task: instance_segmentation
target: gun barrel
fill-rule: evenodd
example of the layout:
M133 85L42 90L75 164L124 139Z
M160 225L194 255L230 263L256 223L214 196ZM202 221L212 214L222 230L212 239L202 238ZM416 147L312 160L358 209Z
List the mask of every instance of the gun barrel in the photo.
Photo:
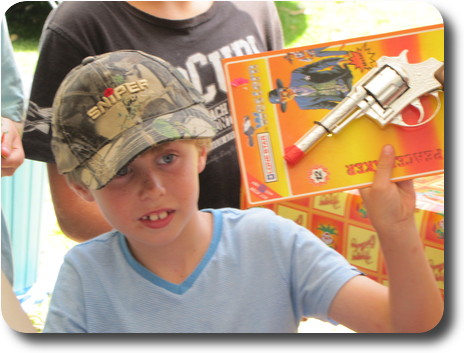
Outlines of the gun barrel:
M358 117L360 115L354 114L350 114L357 108L357 104L366 96L365 90L360 90L346 97L320 121L314 121L315 125L306 133L293 145L285 149L284 158L290 166L299 162L303 157L305 153L313 147L326 136L337 132L341 129L337 129L337 127L345 126L344 122Z
M303 158L304 154L325 136L328 132L323 126L319 125L314 125L304 136L293 145L285 149L285 153L284 157L289 165L293 165L299 162Z

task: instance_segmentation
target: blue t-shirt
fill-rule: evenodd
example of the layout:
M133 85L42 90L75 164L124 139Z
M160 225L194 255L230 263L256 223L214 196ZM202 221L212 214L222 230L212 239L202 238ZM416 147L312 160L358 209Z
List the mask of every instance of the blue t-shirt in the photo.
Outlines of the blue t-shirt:
M44 332L71 332L196 333L296 332L302 315L326 320L329 307L338 290L350 279L360 273L341 256L304 228L265 209L253 209L245 211L233 209L203 210L214 215L214 234L210 245L201 262L189 277L180 285L168 282L154 274L138 262L131 254L124 236L116 231L107 233L85 243L75 246L66 256L54 291Z

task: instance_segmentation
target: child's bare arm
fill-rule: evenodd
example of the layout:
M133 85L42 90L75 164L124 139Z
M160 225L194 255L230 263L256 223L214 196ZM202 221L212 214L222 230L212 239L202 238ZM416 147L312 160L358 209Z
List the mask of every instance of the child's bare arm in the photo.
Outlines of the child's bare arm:
M422 244L414 222L415 194L412 181L406 181L394 183L390 181L395 158L394 149L390 146L385 146L382 152L373 185L360 191L371 221L378 234L389 275L389 289L365 277L359 276L348 282L339 292L333 302L330 311L331 318L357 331L370 332L392 331L397 332L425 332L436 326L440 320L443 312L443 301L429 264L424 254Z

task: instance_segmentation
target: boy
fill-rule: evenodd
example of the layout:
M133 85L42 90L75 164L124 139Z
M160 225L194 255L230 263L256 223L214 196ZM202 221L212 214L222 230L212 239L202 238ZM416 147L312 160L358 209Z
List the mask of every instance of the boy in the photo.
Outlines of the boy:
M363 276L342 257L305 229L264 209L242 211L233 209L198 210L197 201L199 190L198 175L205 167L207 150L204 141L214 137L214 127L198 94L172 66L158 58L136 51L120 51L88 58L65 78L54 101L52 146L59 171L67 175L71 187L87 201L95 201L114 230L73 248L66 257L55 288L44 332L296 332L301 316L337 321L359 332L381 332L388 331L421 332L432 329L440 320L443 308L442 299L422 250L413 219L414 191L410 182L392 184L389 179L395 152L387 146L383 151L373 187L363 190L365 202L382 243L390 275L390 290Z

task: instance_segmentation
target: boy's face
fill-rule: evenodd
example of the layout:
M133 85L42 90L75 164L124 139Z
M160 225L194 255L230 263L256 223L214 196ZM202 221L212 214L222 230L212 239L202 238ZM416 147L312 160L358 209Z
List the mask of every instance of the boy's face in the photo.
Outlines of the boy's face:
M85 200L97 202L101 211L112 226L124 234L132 247L160 246L167 245L180 239L195 230L198 208L197 204L199 192L198 174L203 170L206 162L206 149L201 151L193 141L176 141L163 144L144 153L138 157L126 167L121 169L117 176L101 190L89 190L81 186L73 185L76 190Z

